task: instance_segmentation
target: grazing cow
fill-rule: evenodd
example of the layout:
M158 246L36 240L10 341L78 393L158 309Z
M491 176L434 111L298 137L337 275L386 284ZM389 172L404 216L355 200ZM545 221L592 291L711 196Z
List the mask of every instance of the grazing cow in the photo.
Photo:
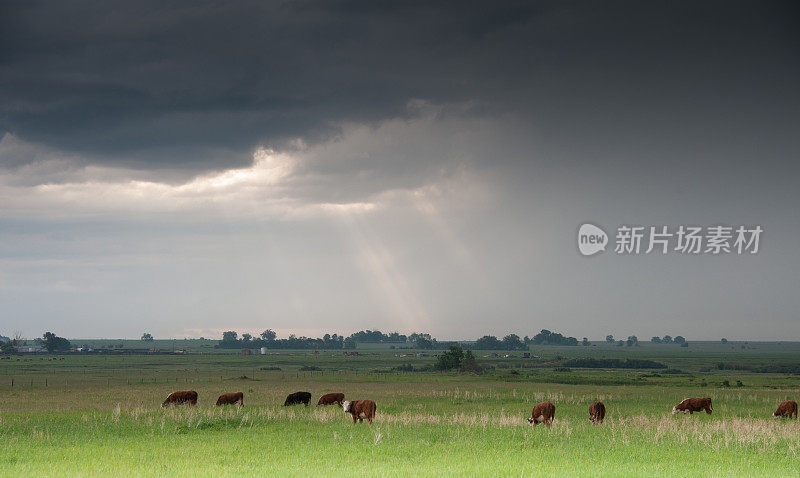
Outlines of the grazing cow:
M165 407L171 405L175 405L187 403L191 405L197 405L198 393L195 391L177 391L170 394L162 404L161 407Z
M234 393L225 393L220 395L216 403L216 406L229 405L233 405L235 404L241 407L243 406L243 392L236 392Z
M604 404L600 401L595 401L597 402L592 403L589 408L590 420L592 423L597 425L602 424L605 416L606 412Z
M317 406L325 406L335 404L342 405L345 397L343 393L329 393L321 396L318 401Z
M375 416L376 406L375 402L371 400L356 400L352 401L344 401L342 405L344 412L352 414L353 422L356 423L356 421L361 422L366 418L369 424L371 424Z
M311 393L307 392L296 392L287 396L284 405L285 406L293 405L302 403L308 406L311 399Z
M554 419L555 413L555 405L548 401L545 401L535 405L532 412L532 416L528 420L530 424L535 426L539 423L545 423L549 427Z
M788 417L791 419L794 414L794 418L798 418L798 406L797 402L793 401L783 401L779 406L776 412L772 413L773 417Z
M673 415L679 412L688 413L692 414L693 413L705 410L707 414L712 414L712 407L711 398L706 397L704 398L686 398L671 410Z

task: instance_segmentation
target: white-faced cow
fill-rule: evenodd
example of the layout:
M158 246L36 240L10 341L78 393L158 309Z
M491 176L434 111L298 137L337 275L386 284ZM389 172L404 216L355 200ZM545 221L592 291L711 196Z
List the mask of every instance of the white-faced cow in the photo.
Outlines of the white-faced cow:
M198 393L195 391L177 391L170 394L162 404L161 407L165 407L171 405L177 405L187 403L191 405L196 405L198 398Z
M555 415L555 405L548 401L547 401L536 404L532 411L532 416L528 420L529 424L534 426L540 423L545 423L548 427L551 425Z
M352 414L353 422L362 422L365 418L371 424L375 416L376 406L375 402L367 399L368 400L362 400L344 401L342 405L344 412Z
M321 396L318 401L317 406L326 406L334 404L342 405L344 401L345 395L342 393L328 393Z
M604 404L600 401L595 401L597 402L592 403L589 408L590 420L593 424L597 425L602 424L605 417L606 412Z
M673 408L672 413L673 415L679 412L692 414L700 411L705 410L707 414L712 414L712 405L711 398L707 397L703 398L686 398Z
M783 401L779 406L777 410L773 413L773 417L787 417L791 419L792 417L797 418L798 416L798 406L797 402L793 401Z
M236 392L234 393L225 393L220 395L216 403L216 406L229 405L233 405L235 404L241 407L243 406L243 392Z

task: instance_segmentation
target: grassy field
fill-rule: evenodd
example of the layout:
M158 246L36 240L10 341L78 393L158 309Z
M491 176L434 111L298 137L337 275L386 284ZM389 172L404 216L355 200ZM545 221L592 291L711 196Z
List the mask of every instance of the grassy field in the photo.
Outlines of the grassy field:
M799 344L748 344L748 348L693 344L689 348L646 346L621 349L606 346L549 348L533 351L540 359L478 356L481 364L491 369L483 374L449 374L437 372L390 372L393 367L409 363L420 370L433 363L434 357L397 357L408 352L365 347L359 357L343 357L341 353L296 351L267 356L244 356L233 354L118 356L32 356L0 361L0 475L240 475L474 475L746 475L795 476L800 474L800 426L797 420L777 420L770 417L780 400L800 398L800 376L719 369L717 363L798 363L800 352ZM320 394L339 390L352 399L373 398L379 406L374 425L355 425L338 407L281 407L286 394L300 390L311 391L314 402ZM580 356L649 358L666 364L678 374L660 370L564 369L558 361ZM712 396L715 413L672 416L671 407L687 396ZM528 426L526 420L534 404L545 399L556 403L556 420L552 428ZM200 392L198 407L158 408L169 391L191 388ZM226 391L244 391L245 407L214 408L215 397ZM604 401L609 412L604 426L592 426L588 419L588 405L597 399Z

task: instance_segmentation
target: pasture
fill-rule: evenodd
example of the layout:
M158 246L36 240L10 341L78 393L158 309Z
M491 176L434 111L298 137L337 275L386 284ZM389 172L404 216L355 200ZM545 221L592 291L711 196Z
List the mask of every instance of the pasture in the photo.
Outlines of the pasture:
M419 475L746 475L797 475L800 471L800 426L797 420L776 420L770 416L781 400L800 398L800 377L793 375L719 370L712 365L729 354L710 346L705 350L695 347L694 358L677 349L549 348L527 363L518 357L478 357L481 364L494 368L482 374L391 371L395 367L409 363L417 369L433 362L433 357L395 357L402 352L378 348L355 358L332 352L291 351L272 356L241 356L236 354L116 356L13 357L0 363L0 475L177 475L220 476L246 474L274 476L341 475L396 476ZM322 393L340 391L349 399L370 398L379 404L374 425L356 424L337 407L281 407L287 394L301 390L312 392L312 405ZM681 373L648 370L566 369L555 362L591 352L603 357L625 353L662 361ZM738 349L745 361L793 363L798 350L775 345L756 350ZM688 396L712 396L714 414L671 415L672 406ZM557 404L554 426L529 427L526 420L534 404L545 399ZM168 393L180 389L195 389L200 395L198 407L158 408ZM593 426L588 419L588 405L597 399L605 402L608 414L603 426ZM213 407L219 393L243 391L245 407Z

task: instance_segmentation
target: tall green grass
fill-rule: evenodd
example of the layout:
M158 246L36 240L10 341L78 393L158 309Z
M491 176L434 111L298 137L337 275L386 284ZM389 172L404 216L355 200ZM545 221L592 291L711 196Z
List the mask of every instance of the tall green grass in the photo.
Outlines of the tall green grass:
M239 475L294 476L323 475L412 476L626 475L630 476L719 475L787 476L800 474L800 426L797 421L770 418L778 402L798 392L791 390L692 387L567 385L452 378L446 381L339 381L318 377L313 381L291 378L202 382L190 385L200 393L200 406L162 409L158 406L175 384L90 385L82 389L57 390L44 388L5 390L0 398L0 476L40 475L52 476L101 475L151 476L172 475L225 476ZM324 392L343 391L349 399L373 398L379 406L374 425L354 425L339 407L280 407L286 394L299 390L311 390L315 399ZM672 406L686 396L713 396L715 414L671 415ZM535 402L552 400L557 406L555 425L530 427L525 420ZM212 406L218 393L242 390L245 394L245 408ZM599 399L605 402L609 413L604 426L592 426L588 419L588 404Z

